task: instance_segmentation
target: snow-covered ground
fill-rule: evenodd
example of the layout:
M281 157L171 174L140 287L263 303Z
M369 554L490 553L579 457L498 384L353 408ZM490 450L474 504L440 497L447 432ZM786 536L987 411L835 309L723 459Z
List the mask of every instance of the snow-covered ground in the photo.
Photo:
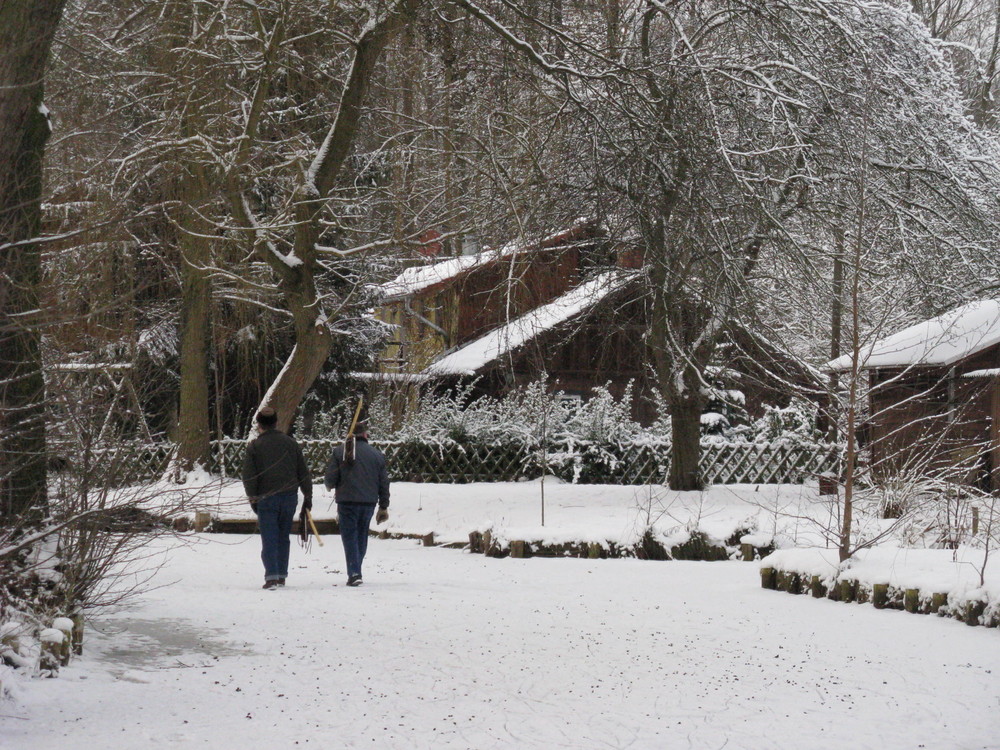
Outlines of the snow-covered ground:
M286 590L262 592L258 539L254 536L189 534L156 543L165 563L134 608L99 619L88 632L85 652L56 680L17 681L15 700L0 706L0 748L14 750L175 747L568 748L939 748L976 750L1000 748L1000 655L996 631L950 620L762 590L756 564L562 559L499 560L404 540L372 540L363 589L347 589L338 536L306 553L294 545L292 575ZM821 544L832 507L809 486L729 486L698 493L673 493L641 487L570 485L552 481L460 485L394 484L389 531L434 535L438 541L466 541L470 530L488 528L509 539L635 542L651 524L664 533L695 526L723 540L739 528L798 547ZM977 589L979 551L908 550L889 544L858 558L850 573L860 578L959 592ZM238 483L206 480L198 500L222 518L252 518ZM836 566L833 552L787 549L775 555L825 575ZM1000 565L991 560L985 587L992 602L1000 590ZM315 517L332 517L331 496L316 487ZM167 488L157 488L152 502L170 505Z
M552 542L606 540L625 546L633 545L652 523L664 530L695 526L723 540L737 529L751 527L766 537L780 534L789 545L812 545L824 543L819 524L830 524L830 503L819 499L815 485L731 485L714 487L704 492L675 493L660 487L621 485L577 485L549 477L544 481L499 483L441 484L396 482L391 485L390 521L383 527L391 532L423 535L433 531L438 542L468 541L469 531L491 527L512 539L544 539ZM198 498L217 518L253 518L239 482L212 480ZM314 488L314 517L319 520L336 516L332 494L319 485ZM542 527L543 504L546 522Z
M7 750L312 747L363 748L770 748L985 749L1000 745L1000 655L996 631L947 620L762 590L756 564L559 559L500 560L404 541L372 540L363 588L344 587L341 547L336 536L307 554L295 545L288 588L263 592L256 537L187 535L194 543L161 542L166 559L153 588L131 610L101 619L88 634L85 653L54 679L23 684L16 703L0 706L0 746Z

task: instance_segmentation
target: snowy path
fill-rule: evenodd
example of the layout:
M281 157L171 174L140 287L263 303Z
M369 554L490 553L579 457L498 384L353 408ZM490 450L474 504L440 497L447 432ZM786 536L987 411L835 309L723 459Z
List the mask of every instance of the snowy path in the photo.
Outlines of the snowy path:
M410 542L372 541L362 589L345 588L339 538L306 556L295 545L288 589L261 592L257 538L213 537L211 542L173 550L159 580L179 582L147 593L136 608L99 623L106 635L90 633L87 653L55 680L31 684L18 707L5 706L0 719L0 746L6 750L313 747L334 748L782 748L975 749L1000 747L1000 643L997 632L952 621L761 591L756 566L743 563L656 563L631 560L493 560L452 550L422 548Z

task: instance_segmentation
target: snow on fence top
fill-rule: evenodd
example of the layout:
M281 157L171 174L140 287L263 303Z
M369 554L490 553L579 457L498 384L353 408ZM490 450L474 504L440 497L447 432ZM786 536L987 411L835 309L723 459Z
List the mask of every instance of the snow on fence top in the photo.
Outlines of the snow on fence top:
M613 291L620 288L628 276L616 271L598 275L556 299L463 346L429 365L423 373L431 376L472 375L487 364L525 344L544 332L552 329L598 303Z
M396 278L377 287L387 301L412 296L441 283L445 282L473 269L520 253L551 249L573 241L576 233L590 225L590 220L582 217L569 228L549 236L538 242L527 245L511 242L497 248L488 248L477 254L461 256L429 265L414 266L406 269Z
M859 365L861 369L923 365L946 366L1000 343L1000 300L988 299L971 302L934 318L915 324L887 337L862 347ZM827 363L826 368L835 372L851 370L852 356L847 354Z

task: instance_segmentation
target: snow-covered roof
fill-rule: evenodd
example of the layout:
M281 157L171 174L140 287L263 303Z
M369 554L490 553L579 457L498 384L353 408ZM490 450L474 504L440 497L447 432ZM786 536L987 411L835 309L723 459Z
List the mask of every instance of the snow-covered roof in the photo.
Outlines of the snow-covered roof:
M1000 299L987 299L969 303L937 317L911 326L885 338L876 341L862 349L860 363L862 369L924 365L946 366L1000 343ZM833 371L846 371L851 369L851 355L847 354L827 363L826 368Z
M544 332L549 331L595 305L611 293L621 288L630 275L612 271L598 275L556 299L455 350L429 365L423 372L430 376L472 375L487 364L525 344Z
M487 250L477 254L461 256L429 265L416 266L405 269L401 274L391 281L383 284L378 287L386 299L391 299L413 295L427 288L455 277L468 270L504 256L502 247L501 250Z
M575 239L572 234L592 223L587 219L581 218L568 229L560 231L536 243L527 245L511 242L498 248L488 248L477 254L460 256L429 265L414 266L406 269L396 278L377 287L386 301L413 295L443 282L447 281L475 268L521 253L553 248Z

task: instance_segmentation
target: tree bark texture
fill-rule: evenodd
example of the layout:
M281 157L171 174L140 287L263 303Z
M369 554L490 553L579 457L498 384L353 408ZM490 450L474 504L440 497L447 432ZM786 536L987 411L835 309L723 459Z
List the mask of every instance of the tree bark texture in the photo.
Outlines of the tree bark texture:
M39 235L41 215L42 160L50 129L43 107L43 79L53 38L62 15L65 0L0 0L0 317L0 521L33 513L43 514L46 501L46 452L39 288L41 281L41 251L31 240Z
M182 152L178 170L177 197L181 207L172 217L177 229L181 254L181 303L179 336L180 362L179 420L175 438L178 448L175 464L182 474L192 470L197 463L207 467L210 457L210 417L209 370L212 333L212 287L210 271L213 261L212 240L215 230L209 218L213 193L212 177L200 154ZM178 95L184 103L180 111L180 133L183 139L198 137L205 129L205 120L212 100L192 93L206 88L207 78L205 56L191 53L190 28L204 25L196 3L189 0L170 3L168 29L170 47L164 58L164 74L174 76Z
M177 466L183 471L190 471L198 462L206 467L210 454L209 395L209 360L211 305L211 286L207 268L211 260L211 251L208 239L200 234L186 234L181 239L182 261L182 300L180 326L180 380ZM193 220L190 228L198 230L200 222ZM209 231L209 227L200 227L202 232Z
M276 256L265 243L257 243L265 259L277 273L289 309L293 317L297 343L284 367L270 387L260 405L274 407L279 415L278 429L287 431L303 398L321 371L332 347L332 338L315 285L315 277L319 267L316 246L322 230L320 220L327 198L340 176L354 143L361 118L365 99L374 77L377 63L386 46L412 16L424 0L401 0L380 21L368 27L356 43L354 60L341 98L338 112L311 170L312 184L303 184L296 194L295 212L294 253L300 263L292 267ZM244 224L249 225L248 217L244 217Z
M668 487L676 491L700 490L704 487L700 469L700 419L704 404L701 377L715 348L717 335L708 330L710 312L705 306L684 300L684 290L671 282L663 232L647 231L650 257L662 259L649 265L649 277L652 306L648 341L660 391L668 406L671 419L671 457Z

